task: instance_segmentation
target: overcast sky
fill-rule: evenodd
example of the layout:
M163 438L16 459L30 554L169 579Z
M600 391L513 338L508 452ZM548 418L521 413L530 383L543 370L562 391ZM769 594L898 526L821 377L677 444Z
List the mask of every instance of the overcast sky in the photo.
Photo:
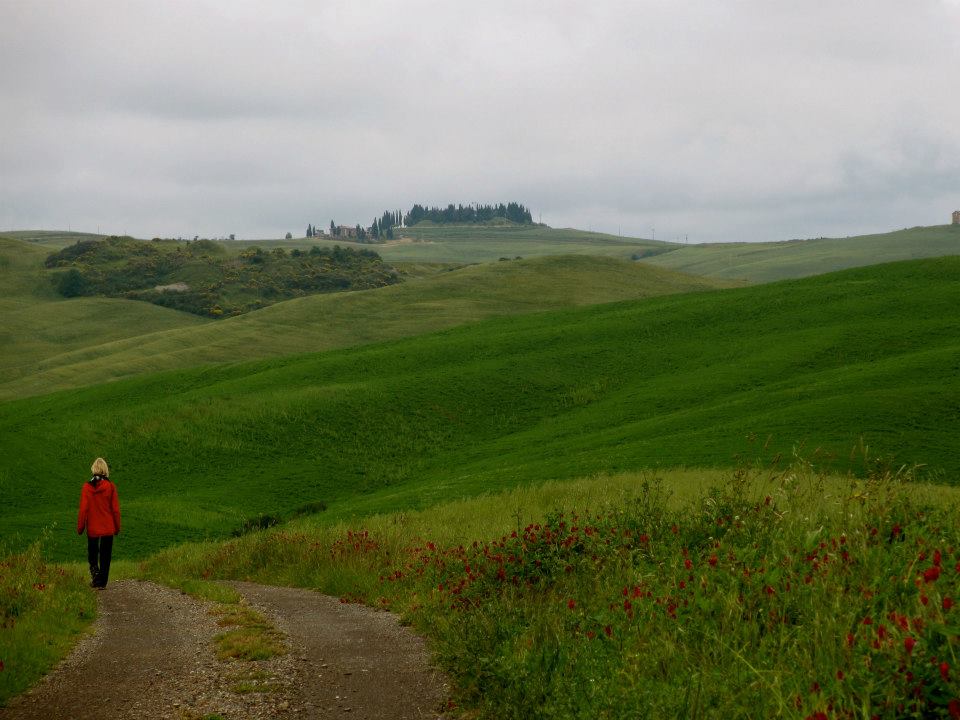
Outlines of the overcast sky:
M331 221L366 224L387 208L517 200L550 226L582 228L693 242L835 236L944 223L960 204L960 4L957 0L739 0L447 1L287 0L252 1L0 0L0 229L65 228L151 236L273 237Z

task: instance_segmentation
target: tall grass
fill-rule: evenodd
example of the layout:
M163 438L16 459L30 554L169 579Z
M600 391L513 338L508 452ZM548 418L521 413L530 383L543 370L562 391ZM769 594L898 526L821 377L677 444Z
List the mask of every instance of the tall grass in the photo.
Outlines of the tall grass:
M429 637L439 661L454 676L460 703L490 718L701 717L949 717L960 708L958 661L960 626L953 609L960 589L960 492L906 483L907 475L880 467L863 480L827 477L802 464L785 471L625 475L521 489L423 511L379 516L353 526L319 527L303 522L225 543L183 547L163 552L141 566L147 576L172 570L201 577L235 577L313 587L356 601L397 610Z
M43 548L44 542L42 538L21 553L0 553L0 705L32 685L57 662L66 655L95 617L96 605L93 593L87 586L89 579L79 566L66 567L49 564L44 558Z

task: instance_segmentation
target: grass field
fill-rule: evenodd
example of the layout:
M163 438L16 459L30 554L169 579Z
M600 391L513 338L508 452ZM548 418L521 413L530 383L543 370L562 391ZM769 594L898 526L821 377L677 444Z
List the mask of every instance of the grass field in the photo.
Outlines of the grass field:
M745 280L754 283L809 276L849 268L902 260L960 254L960 226L946 225L906 229L888 233L841 238L828 238L772 243L741 243L677 246L670 252L651 257L647 261L657 266L710 277Z
M122 340L133 335L202 325L204 321L190 315L143 303L105 298L80 298L67 301L57 295L42 269L42 262L50 250L21 241L0 237L0 312L3 318L0 328L0 342L6 351L0 357L0 386L22 388L19 384L47 366L55 366L64 361L62 357L78 350ZM34 393L54 388L43 379L30 380L26 383L35 388Z
M82 240L92 240L101 239L106 236L93 233L83 232L52 230L16 230L12 231L0 231L0 239L16 240L33 244L47 253L57 250Z
M535 481L659 466L731 466L737 454L753 457L789 456L802 443L826 467L864 471L848 457L861 436L877 455L896 455L897 462L926 464L925 477L953 480L960 465L956 453L960 367L958 257L878 266L804 280L488 320L469 326L385 344L222 367L194 368L0 404L0 452L18 463L4 466L0 484L7 510L0 521L0 537L32 540L43 526L58 522L50 544L57 558L76 554L71 528L79 485L93 455L108 457L121 490L129 534L118 547L120 557L139 556L184 539L223 536L259 512L288 517L307 503L326 502L330 519L415 507Z
M314 244L373 248L388 262L434 262L475 263L496 261L502 258L531 257L564 254L604 256L629 259L636 255L650 255L670 250L675 244L566 228L558 229L537 225L433 225L424 223L408 228L396 229L397 239L383 244L367 245L350 243L335 239L315 238L310 239L237 241L228 245L246 246L301 248Z
M304 249L312 245L372 248L388 262L440 262L460 264L495 261L502 257L534 257L562 254L591 255L630 259L641 255L644 262L694 275L756 283L804 277L855 267L904 260L960 254L960 226L948 225L910 228L891 232L842 238L826 238L760 243L680 244L617 236L574 229L557 229L544 226L495 225L487 226L422 224L398 230L398 239L387 244L365 245L324 238L283 240L271 239L238 241L225 243L233 253L255 245L265 248L279 247ZM0 235L25 239L49 248L57 248L88 235L50 232L22 231Z
M506 718L856 718L954 717L960 708L957 595L960 590L960 493L957 489L911 484L908 476L879 471L860 480L825 476L800 463L767 471L672 471L617 475L517 489L475 499L437 505L421 512L389 513L353 523L324 524L308 519L229 542L181 546L161 553L137 567L136 574L178 584L181 578L236 579L308 587L400 613L430 640L436 658L454 680L454 706L469 717Z
M0 399L9 399L157 371L331 349L410 336L501 315L527 313L611 301L709 289L725 284L609 258L566 256L484 264L441 273L430 267L400 265L410 279L399 285L368 291L307 296L215 323L145 303L103 298L61 299L49 295L45 286L36 280L35 267L45 254L29 246L0 239L0 259L10 255L10 266L0 272L14 296L0 298L6 316L1 336L9 351L0 362Z
M36 272L48 250L74 240L53 232L0 237L0 335L8 350L0 366L0 491L0 701L30 683L65 652L93 615L93 600L79 572L50 565L48 559L81 559L83 546L73 531L79 489L94 454L109 458L125 512L115 575L155 578L179 587L218 589L209 579L232 578L305 586L398 611L424 635L455 683L455 701L469 717L542 718L647 716L705 718L960 717L960 557L959 490L913 483L913 477L958 485L960 419L960 257L879 265L794 281L709 291L713 283L618 259L641 248L572 232L563 257L537 258L561 245L544 228L486 237L473 228L424 228L418 242L396 244L411 281L373 292L304 298L216 324L141 303L97 299L59 301ZM766 280L903 254L952 253L953 228L926 228L888 236L758 247L683 248L658 256L712 275ZM436 273L432 260L495 259L482 254L526 258ZM254 528L293 519L265 533Z

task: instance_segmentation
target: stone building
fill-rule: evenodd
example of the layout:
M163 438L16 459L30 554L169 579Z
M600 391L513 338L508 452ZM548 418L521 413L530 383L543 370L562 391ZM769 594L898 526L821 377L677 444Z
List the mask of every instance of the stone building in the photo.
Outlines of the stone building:
M956 225L960 225L960 210L959 210L952 212L952 224Z

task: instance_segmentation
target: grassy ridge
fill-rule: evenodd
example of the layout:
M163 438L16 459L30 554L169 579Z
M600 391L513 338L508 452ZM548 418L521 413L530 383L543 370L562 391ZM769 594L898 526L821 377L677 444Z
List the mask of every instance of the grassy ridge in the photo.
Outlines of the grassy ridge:
M264 247L303 247L310 244L322 244L372 248L388 262L434 262L479 263L520 256L524 258L561 254L592 255L629 259L635 255L650 255L666 251L678 246L668 243L567 228L559 229L536 225L435 225L422 223L412 227L395 230L397 240L374 245L354 244L333 239L313 238L309 239L262 241L236 241L238 247L257 245Z
M312 296L282 303L213 325L186 314L164 311L144 303L105 299L40 302L26 299L8 314L4 329L6 347L14 350L0 364L8 373L0 383L0 398L14 398L146 373L212 363L280 356L297 352L324 350L410 336L497 316L708 289L721 283L608 258L561 256L467 267L371 291Z
M256 513L290 514L307 502L324 500L333 518L381 510L413 507L533 481L656 466L729 466L737 453L789 455L799 442L824 449L817 462L846 468L849 451L862 435L876 452L927 465L931 476L953 478L960 467L956 454L958 382L960 375L959 258L884 265L806 280L499 319L388 344L232 366L180 371L0 404L0 451L19 465L4 467L0 485L8 511L0 521L0 536L29 536L55 519L62 527L53 540L55 552L67 557L76 550L70 535L78 490L90 458L100 453L109 458L121 490L128 533L118 553L135 556L184 539L222 536Z
M848 268L902 260L960 254L960 226L946 225L914 228L887 233L843 238L826 238L770 243L739 243L680 246L670 252L651 257L647 261L657 266L709 277L747 280L751 282L766 282L789 278L804 277Z

